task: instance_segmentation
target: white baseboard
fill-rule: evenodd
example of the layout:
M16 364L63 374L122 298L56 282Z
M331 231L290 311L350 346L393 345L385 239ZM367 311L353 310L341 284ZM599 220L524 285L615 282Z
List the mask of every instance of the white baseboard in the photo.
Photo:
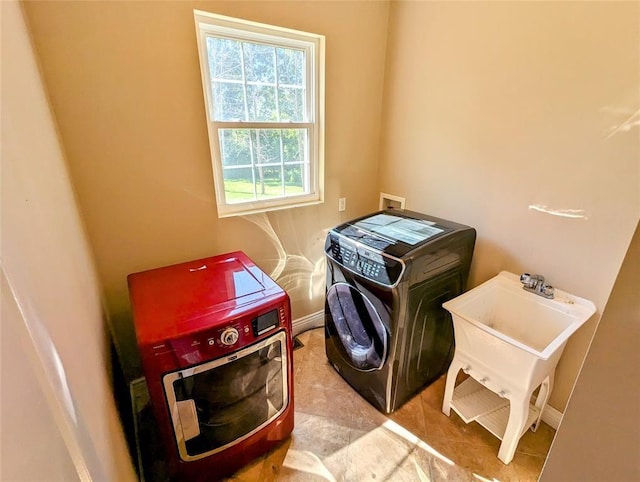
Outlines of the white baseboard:
M301 333L310 329L317 328L324 326L324 309L319 311L315 312L297 319L293 320L292 324L293 336L296 336Z
M547 404L543 411L542 416L542 421L543 421L556 430L557 430L560 424L563 414L563 413Z

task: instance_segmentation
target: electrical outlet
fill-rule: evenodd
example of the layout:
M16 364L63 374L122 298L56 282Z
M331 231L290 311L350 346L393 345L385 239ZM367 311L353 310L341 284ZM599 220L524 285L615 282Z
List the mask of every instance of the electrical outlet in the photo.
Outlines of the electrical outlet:
M341 211L345 211L346 207L346 198L339 198L338 206L338 210Z

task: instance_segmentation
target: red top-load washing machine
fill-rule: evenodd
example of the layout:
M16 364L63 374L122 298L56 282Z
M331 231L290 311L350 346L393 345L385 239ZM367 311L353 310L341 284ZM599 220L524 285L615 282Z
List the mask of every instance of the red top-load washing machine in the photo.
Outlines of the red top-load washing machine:
M214 480L232 473L256 457L268 451L287 437L293 429L292 337L289 299L286 293L241 251L133 274L127 277L138 343L155 417L166 449L167 460L173 477L183 481Z

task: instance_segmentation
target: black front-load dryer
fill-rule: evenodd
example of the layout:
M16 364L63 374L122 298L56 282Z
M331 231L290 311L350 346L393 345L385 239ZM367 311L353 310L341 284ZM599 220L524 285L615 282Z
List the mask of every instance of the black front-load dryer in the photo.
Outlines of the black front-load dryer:
M386 414L394 411L414 394L446 371L453 355L454 337L450 314L442 308L442 303L461 294L465 289L476 236L474 228L406 210L389 209L347 222L331 230L326 238L325 251L327 259L327 289L325 307L325 343L328 360L349 384L374 406Z

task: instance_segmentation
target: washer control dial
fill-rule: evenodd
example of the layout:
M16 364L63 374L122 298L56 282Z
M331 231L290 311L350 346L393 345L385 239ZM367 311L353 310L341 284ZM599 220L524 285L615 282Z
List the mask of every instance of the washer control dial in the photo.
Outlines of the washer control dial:
M220 336L220 340L222 344L229 346L234 345L238 341L239 335L238 331L232 327L228 327L223 330Z

